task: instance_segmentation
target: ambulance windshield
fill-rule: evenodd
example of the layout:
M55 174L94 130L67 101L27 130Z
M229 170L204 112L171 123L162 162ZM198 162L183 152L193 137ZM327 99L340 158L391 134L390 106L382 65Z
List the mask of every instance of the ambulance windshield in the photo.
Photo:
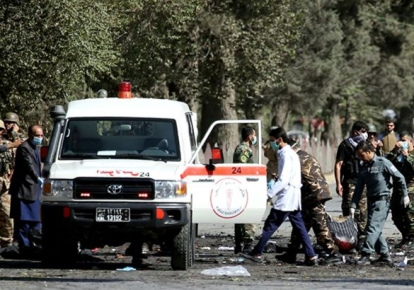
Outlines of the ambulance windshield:
M171 119L115 118L77 118L69 120L65 128L63 144L60 153L60 159L93 159L97 158L104 159L142 159L149 160L180 161L180 156L176 122Z

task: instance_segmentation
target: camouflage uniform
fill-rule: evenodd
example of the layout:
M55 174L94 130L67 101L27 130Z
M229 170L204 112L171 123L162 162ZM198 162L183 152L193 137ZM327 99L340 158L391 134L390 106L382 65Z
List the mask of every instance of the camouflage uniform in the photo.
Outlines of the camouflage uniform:
M271 180L272 176L277 176L278 162L277 155L274 149L272 147L271 149L270 143L268 143L263 146L264 154L265 157L268 158L268 161L266 165L267 175L267 182L269 182Z
M13 221L10 217L10 213L11 197L8 193L12 171L14 166L15 149L9 149L3 153L0 153L0 192L1 196L0 213L0 246L5 247L11 244L13 239ZM11 142L9 140L2 139L2 143L6 144Z
M341 205L343 216L350 216L350 207L355 188L356 183L359 172L360 165L358 160L356 159L354 149L351 149L350 144L349 146L346 139L338 146L336 161L343 161L341 169L341 174L343 191L342 196L342 203ZM367 222L367 218L368 214L367 209L367 191L365 187L364 189L357 207L354 218L358 228L358 240L363 241L365 237L365 229Z
M391 160L397 169L401 172L405 179L407 187L408 195L410 199L410 204L408 208L405 208L401 200L403 195L401 189L398 187L393 187L393 192L390 204L392 220L393 220L395 225L402 234L403 241L408 240L414 241L414 150L408 153L408 155L403 162L398 162L396 156L397 154L393 152L387 155L387 158Z
M255 228L254 224L235 224L235 241L236 245L235 250L237 252L241 251L241 245L243 242L245 248L252 245L255 237ZM252 160L253 154L252 150L247 142L242 142L237 146L233 155L233 163L253 163L253 158Z
M299 149L297 152L301 162L302 184L301 192L302 194L302 215L306 228L308 231L313 228L318 244L329 253L336 253L338 250L327 226L326 212L324 207L325 202L332 199L332 196L327 181L317 160L305 151ZM297 250L299 247L301 242L298 234L294 231L292 231L290 246L293 249Z

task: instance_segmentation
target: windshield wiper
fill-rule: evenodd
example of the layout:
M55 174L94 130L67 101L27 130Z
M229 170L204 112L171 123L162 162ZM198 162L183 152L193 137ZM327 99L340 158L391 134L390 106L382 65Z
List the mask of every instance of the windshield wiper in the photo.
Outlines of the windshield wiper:
M115 159L119 158L120 159L141 159L145 160L162 161L166 161L165 158L164 158L160 156L151 156L147 155L137 154L127 153L129 154L117 154L111 157Z
M68 154L63 154L62 153L61 158L73 158L90 159L98 159L102 158L102 157L95 154L87 153L66 153Z

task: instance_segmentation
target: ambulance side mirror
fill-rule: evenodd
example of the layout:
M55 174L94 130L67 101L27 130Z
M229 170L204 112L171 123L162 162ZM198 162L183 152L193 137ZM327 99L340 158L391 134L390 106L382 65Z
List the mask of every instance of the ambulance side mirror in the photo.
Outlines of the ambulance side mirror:
M49 150L49 146L44 146L40 147L40 154L41 162L43 163L45 160Z

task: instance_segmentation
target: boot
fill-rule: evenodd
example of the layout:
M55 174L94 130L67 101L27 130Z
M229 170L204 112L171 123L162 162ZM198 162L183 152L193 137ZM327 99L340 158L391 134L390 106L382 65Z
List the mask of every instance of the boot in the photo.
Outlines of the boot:
M362 266L371 265L370 255L368 254L363 254L359 260L355 262L357 263L355 264Z
M387 254L381 254L379 258L371 263L376 264L385 264L389 266L393 266L393 262L391 256L390 257L389 253L385 253Z
M290 251L280 255L276 255L275 258L280 261L290 264L296 264L296 254L297 253Z

